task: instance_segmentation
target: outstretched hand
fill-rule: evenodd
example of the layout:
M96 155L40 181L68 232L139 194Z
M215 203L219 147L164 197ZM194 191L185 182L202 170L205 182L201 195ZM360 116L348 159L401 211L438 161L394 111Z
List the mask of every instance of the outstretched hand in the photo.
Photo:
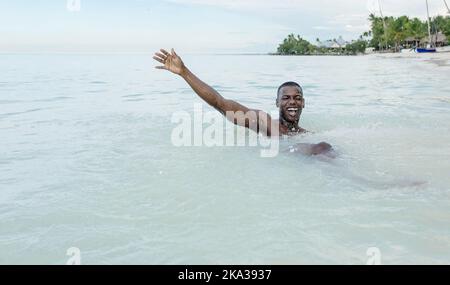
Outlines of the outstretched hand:
M179 56L176 53L172 47L171 52L172 53L170 53L163 49L160 49L160 52L156 52L154 57L152 58L159 62L163 64L163 66L157 66L154 68L160 69L164 69L172 72L176 74L180 75L185 67L183 62Z

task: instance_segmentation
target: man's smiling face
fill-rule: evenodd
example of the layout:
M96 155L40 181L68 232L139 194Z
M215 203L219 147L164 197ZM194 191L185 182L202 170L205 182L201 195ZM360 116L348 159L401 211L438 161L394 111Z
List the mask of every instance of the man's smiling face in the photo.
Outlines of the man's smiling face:
M280 111L280 117L287 122L292 123L298 123L303 109L305 105L305 102L300 88L296 86L284 86L279 91L276 103Z

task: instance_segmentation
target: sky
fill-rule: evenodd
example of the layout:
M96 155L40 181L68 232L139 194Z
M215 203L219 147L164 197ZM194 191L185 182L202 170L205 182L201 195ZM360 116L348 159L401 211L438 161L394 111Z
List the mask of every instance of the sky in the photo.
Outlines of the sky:
M298 34L313 43L318 37L322 40L336 38L340 36L347 40L355 39L365 31L369 30L368 16L371 12L379 15L377 0L185 0L4 0L0 0L0 52L147 52L161 47L172 48L184 53L259 53L274 52L281 41L290 33ZM380 0L384 15L389 16L406 15L426 19L426 11L425 0ZM443 0L428 0L431 16L447 14Z

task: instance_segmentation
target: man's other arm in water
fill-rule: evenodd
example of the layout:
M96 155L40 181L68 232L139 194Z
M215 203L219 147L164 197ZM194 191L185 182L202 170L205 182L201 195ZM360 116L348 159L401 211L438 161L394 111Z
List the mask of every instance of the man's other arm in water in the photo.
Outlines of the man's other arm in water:
M291 146L285 152L295 153L299 153L304 155L311 156L322 155L333 159L337 157L336 153L330 144L329 144L325 142L320 142L322 143L314 144L298 143L298 144Z
M204 101L224 115L229 120L235 124L241 126L248 128L258 133L261 133L268 136L271 136L271 117L263 111L250 109L247 107L235 101L224 98L213 88L201 80L186 67L181 59L172 48L171 53L161 48L160 52L156 52L153 58L157 61L163 64L163 66L157 66L156 69L164 69L181 76L190 86Z
M424 186L428 183L425 181L421 181L409 179L398 179L382 181L377 180L373 180L363 176L355 174L349 171L349 169L338 167L339 171L341 171L341 177L346 177L358 183L360 183L369 187L380 189L400 188L415 187L419 187ZM322 142L318 144L311 144L301 143L291 146L283 152L288 153L299 153L303 155L310 156L317 156L318 159L327 162L332 162L337 156L336 152L331 145L325 142Z

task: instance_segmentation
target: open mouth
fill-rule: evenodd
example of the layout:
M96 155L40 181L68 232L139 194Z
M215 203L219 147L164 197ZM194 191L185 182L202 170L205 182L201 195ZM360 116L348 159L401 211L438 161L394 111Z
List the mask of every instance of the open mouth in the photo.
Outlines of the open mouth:
M299 112L299 108L295 108L291 107L292 108L287 108L287 112L291 117L295 117L297 116Z

